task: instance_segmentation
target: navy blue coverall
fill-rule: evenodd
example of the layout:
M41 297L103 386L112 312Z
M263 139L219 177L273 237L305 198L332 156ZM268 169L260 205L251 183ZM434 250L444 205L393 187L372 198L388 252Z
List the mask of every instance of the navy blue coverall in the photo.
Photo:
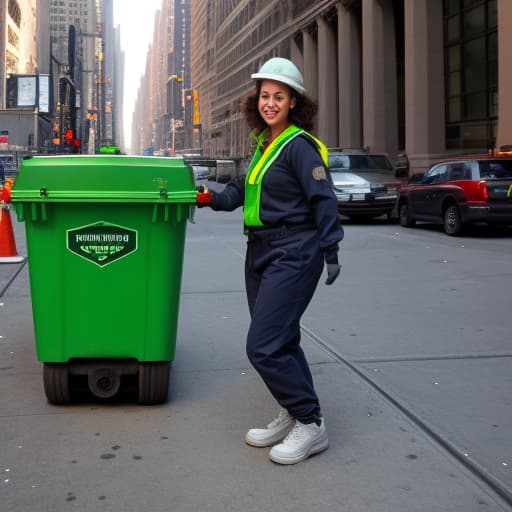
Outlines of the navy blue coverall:
M323 270L324 260L328 263L338 263L338 243L343 237L343 230L340 224L336 201L330 181L315 143L306 135L302 134L288 143L263 177L260 205L260 218L265 227L245 229L248 236L245 270L246 291L251 317L251 322L247 338L247 354L251 363L261 376L271 393L282 407L294 418L304 423L318 422L321 415L319 400L315 391L310 370L300 344L300 320L312 297ZM211 206L214 210L231 211L244 204L244 179L230 181L222 192L214 193Z

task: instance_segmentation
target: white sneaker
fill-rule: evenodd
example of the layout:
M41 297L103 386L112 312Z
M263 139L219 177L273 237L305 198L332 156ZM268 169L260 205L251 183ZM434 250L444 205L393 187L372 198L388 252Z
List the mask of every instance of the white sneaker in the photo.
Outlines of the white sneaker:
M287 435L294 425L294 420L285 409L282 409L277 417L268 425L266 429L250 429L245 436L246 443L252 446L261 447L270 446L282 440Z
M273 447L270 452L270 459L275 462L281 464L295 464L304 460L311 456L327 449L328 447L328 437L323 418L319 427L316 423L306 424L296 421L294 426L283 441L283 442Z

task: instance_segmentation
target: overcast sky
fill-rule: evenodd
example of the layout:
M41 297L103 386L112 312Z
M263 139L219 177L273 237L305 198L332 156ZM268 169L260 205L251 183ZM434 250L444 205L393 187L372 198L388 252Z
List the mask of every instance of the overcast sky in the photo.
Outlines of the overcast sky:
M144 72L148 47L152 40L153 34L155 11L161 8L161 0L114 0L114 27L120 25L121 33L121 46L125 53L124 105L123 109L126 147L131 144L131 119L140 78Z

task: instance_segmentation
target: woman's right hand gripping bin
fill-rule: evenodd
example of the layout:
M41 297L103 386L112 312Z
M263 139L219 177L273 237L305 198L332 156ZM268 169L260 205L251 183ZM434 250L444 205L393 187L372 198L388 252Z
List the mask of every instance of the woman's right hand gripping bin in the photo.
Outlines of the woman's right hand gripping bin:
M196 205L196 206L200 208L203 207L208 206L211 204L212 200L212 194L208 189L208 188L202 185L198 187L197 186Z

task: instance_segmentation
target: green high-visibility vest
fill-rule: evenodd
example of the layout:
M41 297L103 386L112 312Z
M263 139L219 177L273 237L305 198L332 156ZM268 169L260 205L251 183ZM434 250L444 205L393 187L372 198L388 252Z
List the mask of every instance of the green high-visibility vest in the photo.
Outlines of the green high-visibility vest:
M325 145L318 139L308 132L292 124L287 128L275 139L271 143L262 154L261 148L264 140L268 133L268 129L264 130L258 137L258 144L248 169L245 182L244 221L245 226L258 227L265 226L260 218L261 187L264 175L288 143L300 134L304 134L310 137L316 144L323 162L326 167L328 166L328 151Z

